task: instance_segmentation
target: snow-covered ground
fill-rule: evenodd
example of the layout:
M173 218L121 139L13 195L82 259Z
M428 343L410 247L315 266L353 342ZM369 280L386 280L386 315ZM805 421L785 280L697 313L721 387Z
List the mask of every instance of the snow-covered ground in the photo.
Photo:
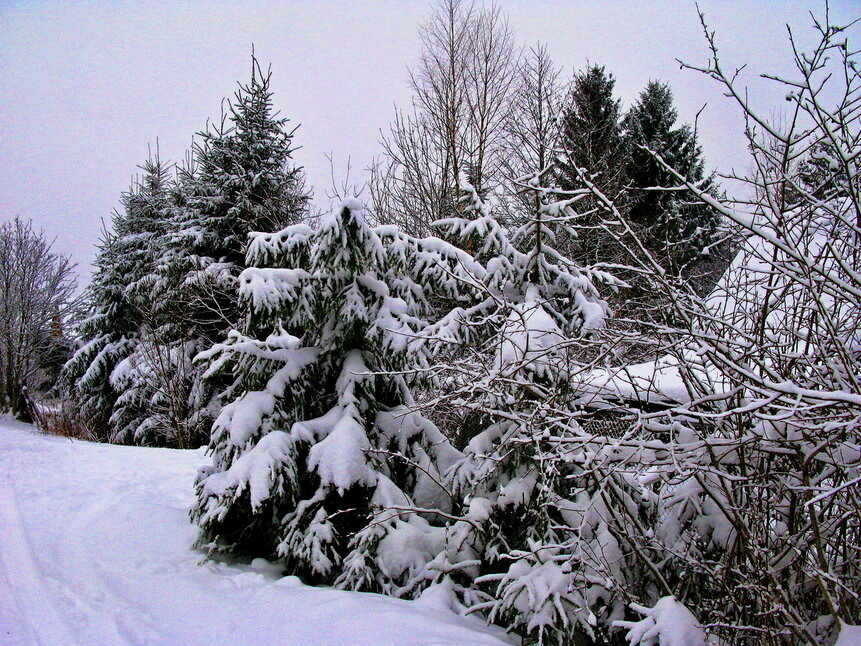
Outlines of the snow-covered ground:
M386 597L305 586L294 577L280 577L274 567L262 561L245 567L207 561L190 548L195 532L186 515L193 498L192 480L198 466L206 460L202 452L92 444L36 434L31 427L0 418L0 645L140 645L266 645L503 644L504 635L474 619L466 619L422 601L402 601Z

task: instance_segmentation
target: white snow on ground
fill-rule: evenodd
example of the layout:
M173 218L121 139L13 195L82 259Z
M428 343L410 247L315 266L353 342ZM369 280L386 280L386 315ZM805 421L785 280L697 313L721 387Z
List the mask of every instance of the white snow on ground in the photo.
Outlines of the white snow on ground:
M196 533L186 513L193 500L192 482L197 468L206 460L202 450L184 451L95 444L39 435L30 427L0 418L0 645L86 646L93 645L268 645L503 644L504 635L474 619L463 618L420 601L408 602L386 597L305 586L294 577L280 577L266 561L249 566L234 566L205 560L190 547Z
M855 626L843 624L836 643L835 646L861 646L861 625Z
M671 356L665 356L655 361L651 361L632 365L588 370L574 376L575 387L582 397L597 396L618 397L633 401L672 403L684 403L690 401L690 394L679 369L677 359Z

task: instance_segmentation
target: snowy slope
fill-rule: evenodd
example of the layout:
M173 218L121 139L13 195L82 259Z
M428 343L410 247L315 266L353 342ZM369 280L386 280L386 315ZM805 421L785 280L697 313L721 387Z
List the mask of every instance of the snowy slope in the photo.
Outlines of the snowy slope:
M30 427L0 418L0 645L36 644L65 646L142 644L153 645L376 644L502 644L502 634L473 619L466 619L424 603L305 586L293 577L279 578L265 561L253 567L202 561L200 554L190 549L195 532L186 515L193 498L192 481L197 467L206 460L202 452L91 444L35 434Z

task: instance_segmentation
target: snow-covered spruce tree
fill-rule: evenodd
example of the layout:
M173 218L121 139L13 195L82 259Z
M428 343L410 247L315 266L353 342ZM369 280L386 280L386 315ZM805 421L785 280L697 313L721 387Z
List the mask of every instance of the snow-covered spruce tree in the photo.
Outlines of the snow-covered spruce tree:
M264 73L256 59L252 57L252 81L240 86L219 125L201 133L190 163L182 170L174 194L172 227L165 239L165 255L159 264L156 288L160 304L152 313L151 343L144 348L138 398L153 402L149 423L161 418L160 435L172 428L190 441L206 438L207 429L217 411L213 389L203 383L190 361L198 352L209 348L241 323L238 302L238 276L244 268L248 233L256 231L272 231L300 221L306 215L309 197L305 190L303 172L292 163L292 130L288 128L289 120L274 113L270 70Z
M199 133L200 141L195 143L192 164L181 174L172 234L167 242L166 258L161 265L164 282L162 290L178 316L169 318L183 321L172 330L176 339L191 338L213 343L238 324L237 277L244 267L248 233L255 231L272 231L300 221L306 212L309 198L304 189L304 175L292 162L292 130L288 129L289 120L274 113L271 88L271 72L264 73L256 59L252 57L252 77L249 85L240 85L219 125Z
M83 342L60 372L59 382L66 395L77 400L81 414L94 437L105 441L110 437L109 420L117 396L110 384L110 375L114 367L128 355L132 347L135 326L115 270L116 251L113 233L104 232L95 261L95 270L86 297L89 303L89 314L79 325L77 332Z
M411 238L392 227L369 228L358 201L346 200L315 229L296 224L273 234L254 234L248 253L249 268L240 275L240 300L246 313L244 331L232 330L225 341L202 354L208 378L233 378L223 398L230 401L214 423L210 447L214 463L200 471L197 482L197 503L191 515L201 528L197 544L204 549L283 560L288 570L310 581L347 588L407 595L430 577L425 564L442 548L445 532L442 524L454 504L441 484L441 474L460 457L433 424L413 411L409 385L428 367L428 353L412 341L424 327L431 293L459 299L474 274L482 270L464 253L439 240Z
M629 216L632 222L644 227L643 241L667 270L677 274L702 257L704 251L714 243L720 219L719 214L687 191L648 191L647 188L672 186L676 184L675 178L656 159L652 153L659 155L664 161L692 182L698 183L704 191L712 193L715 189L713 177L706 177L702 152L692 128L686 124L676 128L677 111L674 106L672 92L667 83L651 81L622 120L630 155L627 161L627 175L633 185Z
M148 159L141 167L142 174L121 197L122 211L113 212L112 231L105 231L95 262L96 270L87 293L89 313L79 326L78 333L83 343L62 369L59 380L66 395L76 400L92 435L103 440L122 441L128 438L122 414L114 419L115 407L125 384L111 382L127 372L123 364L137 347L143 314L151 308L151 279L160 250L160 241L168 223L169 177L167 165L157 157Z
M486 425L465 447L465 456L446 473L447 484L464 506L465 517L449 525L445 550L428 566L437 573L436 582L457 593L452 605L486 612L488 619L542 643L563 643L596 635L594 628L622 617L625 599L614 589L637 571L607 520L607 501L593 475L571 446L580 441L576 396L566 386L574 369L591 358L587 338L602 326L608 311L594 283L616 284L608 274L579 266L554 248L555 233L577 216L573 208L590 194L586 191L573 191L560 200L558 187L542 186L547 170L524 182L537 199L535 216L510 238L498 225L483 201L465 182L461 189L470 201L463 210L468 217L444 220L439 225L469 240L478 257L487 259L483 302L453 312L424 334L471 342L476 354L455 366L465 377L448 400L481 413ZM623 480L618 486L625 503L635 506L632 488Z
M110 418L111 441L122 443L177 445L176 439L171 431L158 423L155 406L161 395L162 383L153 372L151 353L158 347L152 331L158 326L154 316L161 306L157 289L160 278L158 272L167 237L173 233L176 186L165 165L157 158L142 165L143 173L135 190L124 198L126 215L116 241L117 267L124 284L123 293L134 317L134 339L127 356L114 367L109 376L110 384L117 395Z

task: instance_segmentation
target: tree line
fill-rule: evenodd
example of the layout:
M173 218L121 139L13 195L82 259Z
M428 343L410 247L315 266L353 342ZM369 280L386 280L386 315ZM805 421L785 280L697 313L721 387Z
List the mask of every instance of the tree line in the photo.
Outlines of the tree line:
M413 234L428 234L434 221L457 209L461 173L465 174L479 195L504 204L505 217L515 223L535 212L531 197L522 193L517 179L552 166L556 182L567 191L583 187L575 168L587 168L590 181L624 211L650 248L673 273L693 273L714 242L720 220L709 209L679 193L648 190L674 184L673 179L648 151L652 151L711 193L715 190L713 176L706 176L704 160L694 127L679 123L671 88L665 83L650 81L627 112L614 94L615 78L604 66L590 64L567 82L542 43L524 50L516 45L515 36L499 7L481 8L462 0L444 1L420 32L424 52L409 76L413 93L410 109L398 110L388 132L382 137L383 152L374 163L369 184L371 208L378 221L395 223ZM602 247L612 238L587 216L578 225L578 236L562 245L578 262L609 262L614 255ZM567 161L558 159L562 150Z
M627 113L613 93L614 77L601 66L591 65L565 84L543 45L522 52L515 45L514 36L498 6L487 9L454 0L442 3L422 29L423 55L410 77L414 93L412 116L398 112L367 182L371 221L398 224L405 232L422 236L434 231L434 221L462 212L463 178L482 199L495 203L499 220L512 228L530 220L541 204L522 187L525 175L539 171L565 191L584 189L577 169L588 169L588 181L625 212L634 232L669 271L692 279L716 257L708 252L718 237L720 220L712 210L678 192L645 190L670 184L668 173L648 154L649 149L708 191L713 191L713 178L704 176L704 160L693 129L678 124L670 87L651 81ZM155 156L144 163L101 242L88 299L90 315L77 328L83 344L61 374L61 386L82 404L78 412L91 436L116 441L187 446L204 441L219 405L212 399L218 390L203 383L191 359L241 323L235 299L237 276L245 266L246 237L250 232L275 230L308 217L310 200L301 171L290 162L293 131L286 120L273 117L270 77L255 64L250 85L240 87L218 125L203 131L185 163L176 169ZM602 226L594 200L580 203L580 219L560 232L559 248L572 260L581 264L625 265L625 251ZM664 311L632 273L616 269L625 286L607 295L616 314Z

